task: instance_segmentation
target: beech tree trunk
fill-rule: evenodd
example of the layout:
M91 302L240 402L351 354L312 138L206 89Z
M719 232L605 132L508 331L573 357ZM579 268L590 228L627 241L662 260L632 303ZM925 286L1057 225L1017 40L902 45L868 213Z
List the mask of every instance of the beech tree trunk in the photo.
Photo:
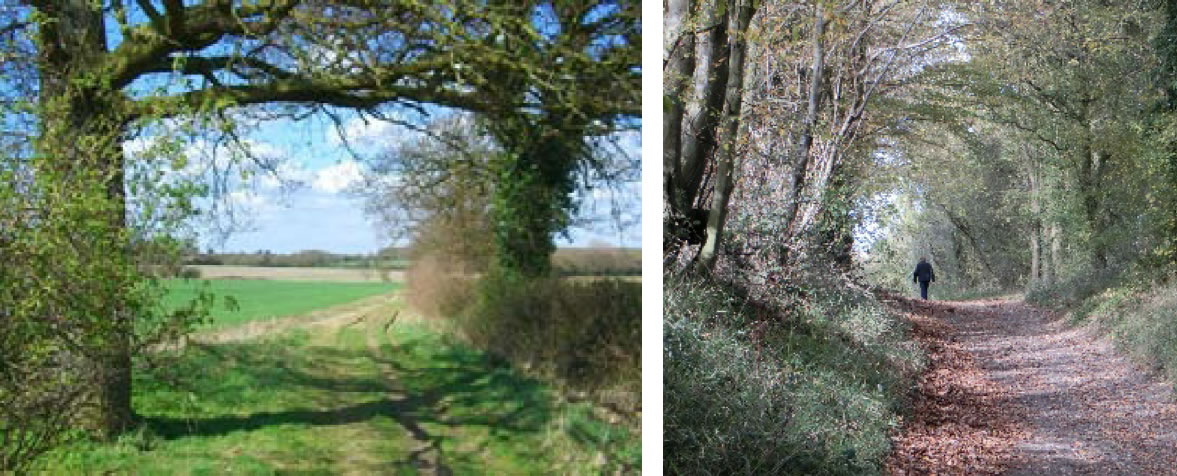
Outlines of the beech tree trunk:
M815 24L813 34L813 57L807 96L808 100L806 114L802 121L800 134L789 179L785 216L788 221L785 230L790 233L797 219L805 176L808 169L813 139L813 128L817 120L817 115L820 107L824 68L824 57L823 40L825 25L822 5L819 1L814 8Z
M704 0L699 6L700 17L698 21L694 70L691 79L692 85L691 94L685 108L682 124L680 166L677 170L677 203L673 204L676 210L684 213L692 207L700 190L706 163L716 148L716 131L722 110L729 72L728 64L729 46L726 0Z
M668 40L667 46L669 54L665 71L665 92L666 108L664 118L663 152L664 156L663 185L669 220L664 220L664 253L677 244L676 240L686 239L686 233L678 229L689 227L691 203L687 199L688 192L678 187L682 182L682 167L683 121L685 110L687 89L695 68L695 33L691 31L688 22L693 6L693 0L668 0L665 30Z
M706 240L700 254L700 266L709 270L714 268L726 219L728 202L732 193L734 164L743 93L744 65L747 46L746 32L755 12L754 0L740 0L731 21L732 36L729 59L729 70L722 117L722 126L719 131L721 143L718 153L717 175L711 208L708 219Z

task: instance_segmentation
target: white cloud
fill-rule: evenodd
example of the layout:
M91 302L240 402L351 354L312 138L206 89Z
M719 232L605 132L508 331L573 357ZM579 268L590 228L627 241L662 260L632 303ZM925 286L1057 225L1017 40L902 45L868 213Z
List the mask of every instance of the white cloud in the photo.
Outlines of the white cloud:
M332 145L337 146L343 145L343 136L351 146L361 148L376 147L398 143L419 136L419 133L397 122L388 121L372 118L365 119L357 117L347 121L340 127L332 127L327 130L327 142ZM397 115L394 120L399 121L404 120Z
M262 188L270 190L282 187L283 185L292 184L296 186L308 183L315 178L315 173L306 168L303 163L289 160L285 160L278 163L273 173L268 171L261 174L258 183Z
M359 164L353 160L346 160L320 170L315 172L313 181L311 183L312 188L321 192L333 194L339 193L352 185L362 179L362 172Z
M238 210L253 213L258 213L273 210L277 205L266 196L246 190L237 190L229 193L226 197L226 201Z

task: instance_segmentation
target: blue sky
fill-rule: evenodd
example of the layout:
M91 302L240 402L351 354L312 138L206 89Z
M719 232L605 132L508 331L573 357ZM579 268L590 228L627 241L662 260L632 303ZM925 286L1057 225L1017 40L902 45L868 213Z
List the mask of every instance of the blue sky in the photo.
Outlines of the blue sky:
M349 188L361 177L364 158L381 151L380 144L412 136L412 131L389 122L353 117L344 120L342 130L357 155L349 154L340 138L340 129L326 119L313 117L300 121L281 120L264 123L247 139L253 152L259 156L277 160L282 182L267 174L235 185L224 199L233 206L239 222L229 233L214 232L211 227L202 227L199 240L202 249L212 248L219 251L248 251L267 250L282 253L313 249L344 253L370 253L392 243L385 230L380 229L363 213L363 201L349 193ZM568 238L557 238L558 246L620 245L640 248L640 180L620 186L620 192L598 189L583 197L582 217L590 219L588 225L571 229ZM639 131L623 135L621 147L634 157L640 157L641 143Z

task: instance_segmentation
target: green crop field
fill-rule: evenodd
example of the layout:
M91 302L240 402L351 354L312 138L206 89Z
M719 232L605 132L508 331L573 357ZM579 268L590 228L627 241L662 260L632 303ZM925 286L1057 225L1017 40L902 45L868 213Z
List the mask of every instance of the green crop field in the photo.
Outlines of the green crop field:
M211 327L218 328L235 325L254 320L296 315L357 300L367 297L391 292L400 288L400 283L378 283L320 282L249 279L195 280L172 279L168 281L169 292L164 299L164 307L176 308L190 301L205 287L216 296L216 305L213 309ZM237 309L229 308L227 296L236 301Z

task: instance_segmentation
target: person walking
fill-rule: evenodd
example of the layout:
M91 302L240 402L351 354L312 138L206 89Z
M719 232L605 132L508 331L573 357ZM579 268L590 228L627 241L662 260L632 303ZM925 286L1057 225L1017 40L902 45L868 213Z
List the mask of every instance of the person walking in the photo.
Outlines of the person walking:
M928 263L926 257L921 257L913 273L913 282L918 282L920 286L921 299L926 300L930 282L935 282L935 275L932 267L930 263Z

